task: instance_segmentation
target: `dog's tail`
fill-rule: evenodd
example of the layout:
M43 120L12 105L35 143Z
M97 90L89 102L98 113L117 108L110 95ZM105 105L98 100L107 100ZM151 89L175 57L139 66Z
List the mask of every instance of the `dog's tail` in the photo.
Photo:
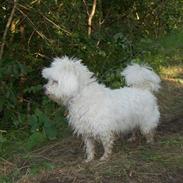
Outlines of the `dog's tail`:
M129 87L142 88L140 89L148 90L152 92L154 91L158 91L160 87L160 83L161 81L159 77L152 69L152 68L145 66L141 66L137 64L133 64L126 67L121 74L125 77L126 83Z

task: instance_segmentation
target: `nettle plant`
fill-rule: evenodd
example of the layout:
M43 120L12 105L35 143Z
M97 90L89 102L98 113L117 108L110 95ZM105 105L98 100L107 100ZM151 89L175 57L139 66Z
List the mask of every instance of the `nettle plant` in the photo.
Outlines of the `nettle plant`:
M51 140L57 138L59 129L63 128L63 130L66 126L65 120L63 116L64 110L62 107L58 107L44 96L42 89L42 84L40 79L32 77L31 75L41 78L38 74L33 74L39 70L34 69L19 62L11 59L6 59L1 61L0 70L0 120L1 118L0 126L0 130L3 132L0 137L0 141L3 143L4 142L3 137L5 138L7 132L14 130L22 130L27 131L28 134L35 136L34 134L43 134L46 138ZM62 134L58 135L62 137Z

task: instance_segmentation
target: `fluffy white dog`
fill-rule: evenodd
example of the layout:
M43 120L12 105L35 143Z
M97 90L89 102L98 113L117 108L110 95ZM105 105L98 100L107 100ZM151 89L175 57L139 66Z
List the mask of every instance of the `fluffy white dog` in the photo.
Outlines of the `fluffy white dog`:
M55 58L50 67L43 69L42 74L44 78L48 79L48 83L44 86L46 95L51 99L59 104L64 104L68 109L69 113L68 115L69 123L77 135L81 135L86 148L87 162L93 160L95 153L95 140L102 142L104 149L104 153L100 160L106 160L111 153L115 135L116 134L129 132L137 128L141 130L140 131L145 137L148 143L153 141L154 132L159 122L160 115L156 99L152 91L157 91L160 87L160 79L157 74L154 73L150 67L140 66L137 64L129 65L122 73L126 80L128 87L113 90L104 86L104 85L98 83L92 72L89 71L87 67L82 64L81 61L75 58L69 58L66 56L60 58Z

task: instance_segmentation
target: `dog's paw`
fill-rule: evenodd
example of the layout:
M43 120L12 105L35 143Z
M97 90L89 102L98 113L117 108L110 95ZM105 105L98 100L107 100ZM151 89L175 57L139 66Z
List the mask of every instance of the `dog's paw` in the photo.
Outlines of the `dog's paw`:
M150 139L145 142L149 145L154 145L155 141L154 143L154 139Z
M92 158L88 158L83 161L84 163L88 163L92 161L94 159Z
M102 161L106 161L109 160L109 157L107 156L103 156L98 160Z
M136 141L138 139L134 136L133 136L129 138L128 137L127 142L132 143Z

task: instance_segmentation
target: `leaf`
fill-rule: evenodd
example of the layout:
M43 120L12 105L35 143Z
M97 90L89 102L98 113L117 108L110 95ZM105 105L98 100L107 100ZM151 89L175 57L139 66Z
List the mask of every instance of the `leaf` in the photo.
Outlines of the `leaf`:
M37 111L36 113L39 119L39 123L42 124L43 124L43 128L45 133L48 138L49 139L51 140L56 139L57 134L57 130L55 126L51 120L46 116L48 115L45 115L42 111L38 110Z
M44 128L43 126L46 135L48 138L48 139L52 140L56 139L57 135L57 131L58 132L56 128L51 122L52 121L46 120L44 123Z
M38 119L36 115L31 115L28 119L28 121L31 127L31 132L35 132L39 130L39 123Z
M42 143L46 141L46 137L44 133L40 132L36 132L32 134L28 139L27 144L26 142L26 147L30 150L35 147L42 144Z

